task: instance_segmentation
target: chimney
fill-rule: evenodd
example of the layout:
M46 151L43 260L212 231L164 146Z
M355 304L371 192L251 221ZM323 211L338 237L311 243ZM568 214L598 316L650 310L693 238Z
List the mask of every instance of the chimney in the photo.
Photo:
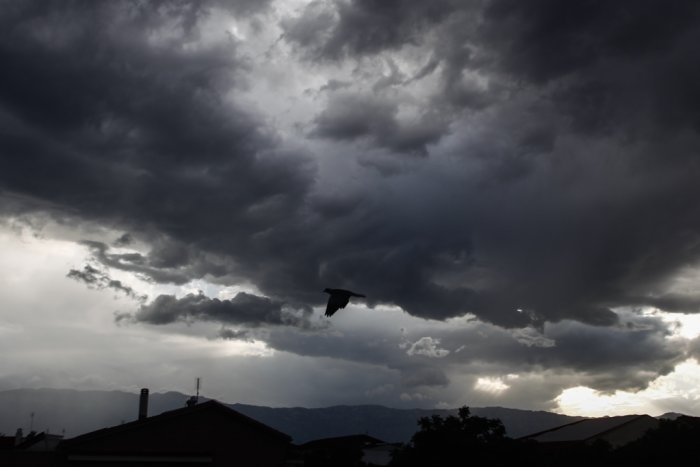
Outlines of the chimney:
M138 416L139 420L147 419L149 390L147 388L142 388L140 394L139 407Z

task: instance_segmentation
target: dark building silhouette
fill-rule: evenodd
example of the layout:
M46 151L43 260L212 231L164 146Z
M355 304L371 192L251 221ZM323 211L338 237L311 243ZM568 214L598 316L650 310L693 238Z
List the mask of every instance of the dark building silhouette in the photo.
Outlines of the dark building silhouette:
M39 433L33 431L24 437L23 431L19 428L14 436L0 436L0 466L5 467L50 467L56 465L55 450L62 439L62 435L55 435L43 432Z
M57 459L60 466L107 466L176 465L185 467L194 466L247 466L266 467L283 466L292 440L289 436L248 417L216 401L211 400L200 404L191 405L151 417L144 417L132 422L91 432L65 441L58 446Z

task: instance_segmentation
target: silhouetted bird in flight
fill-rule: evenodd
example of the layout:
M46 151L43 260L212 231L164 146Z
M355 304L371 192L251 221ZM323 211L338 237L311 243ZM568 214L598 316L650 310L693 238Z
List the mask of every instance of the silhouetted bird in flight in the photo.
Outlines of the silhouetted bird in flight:
M365 295L355 293L351 291L340 289L325 288L324 292L329 294L329 297L326 310L325 315L329 317L333 315L338 309L343 308L348 304L350 297L365 297Z

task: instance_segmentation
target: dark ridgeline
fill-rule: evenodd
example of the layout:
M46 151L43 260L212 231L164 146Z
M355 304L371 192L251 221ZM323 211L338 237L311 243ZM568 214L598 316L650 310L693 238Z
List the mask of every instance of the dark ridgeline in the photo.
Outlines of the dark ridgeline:
M435 415L445 416L457 414L457 409L399 409L375 405L337 406L321 408L275 408L232 403L231 407L238 411L291 435L296 443L305 443L312 440L329 437L339 437L364 433L388 442L408 442L416 430L417 422L420 418ZM567 424L582 418L541 411L532 411L494 407L470 409L475 415L500 419L506 428L508 437L517 437Z
M664 466L698 458L697 440L700 436L700 418L671 414L672 419L656 418L645 415L633 415L584 419L567 417L568 422L520 437L511 437L500 417L484 417L473 413L484 409L462 409L425 415L413 420L413 435L404 444L359 431L341 436L323 436L295 445L288 434L261 421L262 417L247 415L241 412L254 406L235 405L239 410L212 400L200 403L195 399L179 394L179 408L148 417L149 390L142 390L140 396L132 395L132 420L134 406L138 402L137 419L67 439L62 436L31 432L25 437L20 429L14 436L0 436L0 466L33 467L171 465L305 466L312 467L329 465L343 467L379 465L410 466L516 465L549 467L560 466ZM299 410L314 422L313 413L322 414L338 423L354 427L352 412L360 416L362 407L338 407L326 409L284 409ZM533 416L543 413L512 410ZM508 415L510 409L500 409L500 414ZM364 408L393 410L374 406ZM292 413L282 411L283 417Z
M18 390L0 391L0 433L14 433L17 427L27 425L29 412L36 412L35 426L43 428L49 427L52 433L60 433L65 429L66 436L73 437L84 433L135 419L139 400L139 394L116 391L84 391L56 389L24 389ZM415 431L417 419L435 414L443 416L457 413L452 409L400 409L374 405L336 406L320 408L275 408L242 404L230 404L233 409L292 436L295 443L304 443L318 438L343 436L365 433L388 442L408 442ZM494 407L471 408L473 414L502 420L510 437L518 437L569 423L581 418L541 411L531 411ZM148 414L154 415L181 407L189 395L177 392L149 393Z

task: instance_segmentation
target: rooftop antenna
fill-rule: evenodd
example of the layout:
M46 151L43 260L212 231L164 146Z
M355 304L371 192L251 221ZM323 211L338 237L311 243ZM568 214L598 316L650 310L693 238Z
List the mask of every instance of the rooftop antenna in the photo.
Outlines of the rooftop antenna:
M200 379L198 376L196 379L196 395L191 397L186 401L186 405L187 407L191 407L197 404L198 402L200 386Z
M30 415L30 433L34 431L33 429L34 417L34 412L31 412Z

